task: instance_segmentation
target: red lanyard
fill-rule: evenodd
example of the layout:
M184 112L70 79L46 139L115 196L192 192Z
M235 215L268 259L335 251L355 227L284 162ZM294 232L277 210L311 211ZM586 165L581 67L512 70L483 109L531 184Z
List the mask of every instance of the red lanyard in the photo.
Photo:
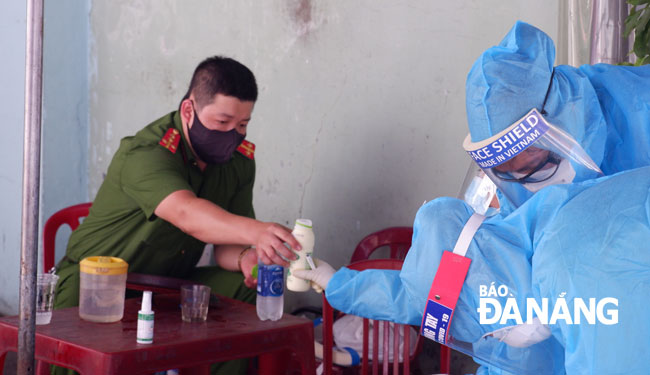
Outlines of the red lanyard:
M421 334L425 337L446 345L451 320L471 262L470 258L465 257L467 249L475 233L485 218L483 215L473 214L464 227L457 241L453 252L444 251L437 271L430 289L421 324Z

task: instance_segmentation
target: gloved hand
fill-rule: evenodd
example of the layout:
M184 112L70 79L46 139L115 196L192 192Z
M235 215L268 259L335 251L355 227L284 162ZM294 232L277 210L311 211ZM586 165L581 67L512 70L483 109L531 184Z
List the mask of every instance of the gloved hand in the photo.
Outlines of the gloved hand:
M531 322L505 327L486 334L482 337L492 336L513 347L524 348L545 340L551 336L551 332L548 326L541 323L541 321L536 316Z
M314 258L314 262L316 266L316 268L312 270L296 270L292 271L292 275L303 279L310 280L312 287L316 292L321 293L325 290L330 280L336 271L326 262L322 260Z

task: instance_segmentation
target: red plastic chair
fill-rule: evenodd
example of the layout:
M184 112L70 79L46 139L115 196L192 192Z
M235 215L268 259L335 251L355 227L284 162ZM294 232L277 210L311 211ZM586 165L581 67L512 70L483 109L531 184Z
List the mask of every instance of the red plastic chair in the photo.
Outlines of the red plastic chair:
M44 272L48 272L54 266L56 233L61 226L67 224L73 232L80 224L82 218L88 216L92 202L74 205L64 208L58 211L54 214L46 221L43 232L43 268ZM161 276L133 273L129 273L127 277L127 289L136 290L150 290L156 293L166 293L178 291L181 285L187 284L187 281L178 279Z
M368 260L373 253L380 248L388 246L390 250L389 258L403 260L410 249L413 233L413 227L390 227L385 229L372 233L362 239L356 247L351 258L351 264L365 260ZM440 345L440 373L450 373L451 350L447 346ZM324 335L328 330L331 335L331 328L326 328L325 323L327 313L331 319L333 315L328 311L333 311L323 295L323 305ZM329 355L329 367L324 359L324 367L332 369L331 350L324 350L324 358ZM401 262L399 268L390 268L390 263L384 263L376 262L374 268L401 269ZM422 337L418 336L414 357L419 353L422 345ZM324 349L328 346L324 342ZM330 327L333 322L329 322ZM407 370L404 374L408 374Z
M361 260L370 259L371 253L387 245L390 249L389 259L404 259L410 247L413 233L412 227L390 227L371 234L362 239L356 247L349 262L353 263Z
M377 375L380 363L377 359L369 363L369 329L371 322L373 326L373 337L372 358L378 358L379 352L379 324L383 324L383 355L382 370L384 375L389 374L389 348L390 326L388 321L374 320L363 318L363 350L361 354L362 358L360 372L362 374L368 374L369 367L372 366L372 374ZM410 362L417 356L421 342L419 337L417 344L418 348L410 356L410 326L401 324L393 324L393 352L392 375L400 374L399 367L399 330L403 330L403 358L407 359L402 362L402 374L410 374ZM323 293L323 366L325 375L332 375L334 371L332 356L333 338L332 328L333 324L333 309ZM400 270L404 261L396 259L371 259L358 261L347 266L348 268L361 271L368 269L385 269Z
M46 221L43 232L43 272L47 272L54 266L56 233L63 224L68 224L72 231L73 231L80 225L81 219L87 216L92 203L82 203L62 209L55 213Z
M55 250L56 234L58 230L62 225L67 224L73 232L80 224L82 218L87 217L92 203L83 203L71 206L62 209L53 214L45 223L43 231L43 272L46 273L55 266ZM37 360L36 373L40 375L50 374L49 365Z

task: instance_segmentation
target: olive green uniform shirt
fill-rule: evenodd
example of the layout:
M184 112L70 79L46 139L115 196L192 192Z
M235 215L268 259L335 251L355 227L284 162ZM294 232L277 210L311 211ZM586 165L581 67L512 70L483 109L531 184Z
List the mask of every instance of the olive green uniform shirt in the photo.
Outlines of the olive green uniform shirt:
M71 235L65 258L59 263L58 272L61 278L57 292L57 307L77 305L79 261L88 256L112 256L121 258L129 264L128 271L183 278L188 276L202 254L205 243L186 234L176 227L155 215L154 210L165 197L178 190L188 190L234 214L255 218L252 203L252 194L255 172L255 161L236 151L229 162L219 165L208 165L204 171L199 170L183 133L179 112L172 112L148 125L134 136L123 138L90 210L89 215ZM177 129L181 138L176 148L164 141L170 128Z

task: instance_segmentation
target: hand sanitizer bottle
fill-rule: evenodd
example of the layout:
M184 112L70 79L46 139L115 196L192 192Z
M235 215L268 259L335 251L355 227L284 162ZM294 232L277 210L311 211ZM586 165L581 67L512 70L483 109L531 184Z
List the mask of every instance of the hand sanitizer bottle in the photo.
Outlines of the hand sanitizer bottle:
M144 291L143 293L141 309L138 313L137 330L137 343L144 344L150 344L153 342L154 326L154 313L152 310L152 291Z

